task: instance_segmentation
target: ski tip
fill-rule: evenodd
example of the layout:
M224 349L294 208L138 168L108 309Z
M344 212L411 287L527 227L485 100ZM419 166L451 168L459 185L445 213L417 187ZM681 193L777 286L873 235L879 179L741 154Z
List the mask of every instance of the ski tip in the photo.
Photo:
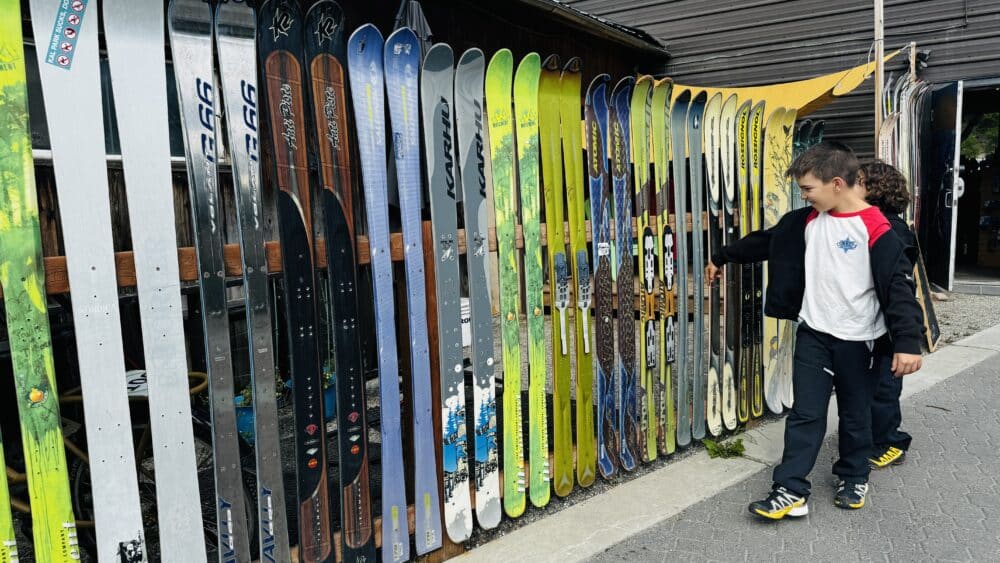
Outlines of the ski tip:
M542 64L544 70L553 72L559 71L561 64L560 56L556 54L552 54L547 56Z
M502 48L495 52L490 61L490 66L503 64L507 64L512 65L513 57L511 50L506 48Z
M532 70L541 68L541 60L540 55L536 52L530 52L522 58L517 68L517 73L520 73L524 70Z
M458 61L458 66L465 66L484 59L484 54L482 50L476 47L472 47L463 52Z
M423 61L423 69L433 71L449 69L454 67L454 55L452 47L448 44L443 42L439 42L434 44L427 52Z
M645 74L647 75L639 75L636 80L637 87L641 85L644 86L652 86L653 80L651 75Z
M577 73L581 72L582 68L582 62L580 57L573 56L565 64L563 68L563 73Z
M385 49L387 54L389 54L390 46L398 44L417 44L419 40L415 32L409 27L401 27L390 34L385 41Z
M356 29L351 35L348 42L349 47L352 52L356 52L359 55L364 54L373 42L377 43L379 50L381 50L383 41L381 33L375 25L370 23L366 23Z
M619 80L616 84L614 88L613 96L617 95L624 90L631 90L635 83L635 77L631 76L625 76Z

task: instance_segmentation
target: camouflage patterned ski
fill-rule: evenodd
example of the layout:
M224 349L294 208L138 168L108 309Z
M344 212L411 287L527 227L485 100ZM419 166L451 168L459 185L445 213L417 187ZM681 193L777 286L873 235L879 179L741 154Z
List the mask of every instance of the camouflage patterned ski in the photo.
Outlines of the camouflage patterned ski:
M512 518L520 516L525 510L526 479L523 446L521 396L520 300L519 263L515 237L517 218L517 194L514 182L514 127L512 106L513 57L508 49L501 49L494 54L487 68L485 82L485 95L488 113L498 260L503 361L503 479L503 501L505 513Z
M524 279L529 371L529 466L530 476L529 493L532 504L539 507L546 505L550 497L550 473L545 390L546 376L544 314L542 295L542 260L540 240L539 191L539 169L538 90L540 75L540 56L536 53L528 53L518 65L513 84L513 98L515 114L517 157L524 249Z

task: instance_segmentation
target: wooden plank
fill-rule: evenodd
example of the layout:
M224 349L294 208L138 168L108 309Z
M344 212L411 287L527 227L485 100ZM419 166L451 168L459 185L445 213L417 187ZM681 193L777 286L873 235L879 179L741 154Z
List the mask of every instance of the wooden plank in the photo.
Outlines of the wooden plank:
M46 274L46 293L51 294L64 294L70 291L65 256L51 256L44 258ZM134 259L131 251L115 252L118 287L134 287L136 283ZM177 249L180 271L180 282L195 282L198 278L196 255L193 247L182 247ZM238 277L242 275L242 267L239 244L231 243L224 246L224 257L227 276ZM281 256L278 241L265 242L268 272L276 273L281 271ZM391 256L393 261L399 262L403 261L403 245L401 233L391 233ZM357 253L359 264L369 264L370 258L367 236L359 235L357 239ZM317 269L326 268L325 244L323 240L317 240ZM459 229L459 250L464 254L466 250L466 242L464 229ZM523 248L523 234L519 224L516 228L516 243L518 248ZM491 251L496 251L496 242L495 231L491 228L489 232L489 245ZM541 228L541 242L544 247L547 243L545 224ZM589 220L586 227L588 243L592 239ZM691 219L689 214L686 223L687 231L691 231ZM424 221L423 225L425 230L430 228L430 221ZM675 217L671 215L671 224L674 224ZM0 300L4 296L0 289ZM654 232L657 226L652 225Z

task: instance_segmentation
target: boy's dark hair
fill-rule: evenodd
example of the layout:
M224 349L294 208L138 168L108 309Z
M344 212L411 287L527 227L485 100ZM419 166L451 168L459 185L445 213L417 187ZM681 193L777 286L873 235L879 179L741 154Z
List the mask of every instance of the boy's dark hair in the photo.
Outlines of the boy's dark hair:
M876 160L866 164L862 167L863 181L867 191L866 202L879 208L883 213L900 214L904 212L910 201L910 195L905 176L895 167L880 160Z
M848 186L853 186L857 181L860 164L852 149L846 145L835 141L824 141L806 150L796 158L786 172L787 176L797 179L811 173L823 182L830 182L836 177L842 178Z

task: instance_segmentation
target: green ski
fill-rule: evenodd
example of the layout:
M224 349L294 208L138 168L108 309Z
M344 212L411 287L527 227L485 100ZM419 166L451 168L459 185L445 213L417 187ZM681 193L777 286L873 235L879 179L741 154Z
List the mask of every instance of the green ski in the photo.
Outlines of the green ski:
M541 140L542 186L544 192L550 303L552 312L551 337L553 388L553 484L556 495L565 496L572 491L574 481L573 469L570 355L569 342L570 334L567 327L567 312L570 302L570 274L565 245L564 213L559 104L560 90L560 58L551 54L544 62L539 83L538 106L538 126Z
M577 444L576 471L578 484L584 487L591 485L596 477L596 462L593 383L594 376L590 337L591 283L590 261L587 253L586 224L583 181L582 140L578 134L581 118L581 66L579 58L573 57L564 66L560 82L560 112L563 158L566 187L566 210L569 226L571 271L577 309L575 316L576 384L576 428Z
M550 497L550 477L545 389L546 372L544 312L542 295L542 260L540 240L539 193L539 172L538 88L541 68L539 54L529 52L518 65L513 84L518 172L521 207L521 218L524 246L524 279L529 371L529 493L532 504L539 507L546 505Z
M35 557L37 561L57 562L78 560L80 556L67 472L48 318L38 212L29 126L27 85L21 29L20 3L16 0L1 0L0 5L0 53L4 54L0 70L0 228L0 275L12 361L31 508ZM0 482L0 562L19 561L11 520L9 493L4 475Z
M654 382L658 358L656 351L658 342L655 306L655 270L657 250L656 240L650 221L651 214L655 216L655 210L651 211L651 180L649 172L650 154L650 110L653 81L651 76L645 75L637 80L632 94L630 115L632 140L631 144L635 180L637 231L640 308L639 336L640 348L638 367L637 403L640 416L637 454L645 462L655 460L657 455L657 419Z
M670 105L673 83L668 77L654 84L651 105L652 148L655 181L654 188L657 256L658 260L656 273L659 297L658 363L656 387L658 391L657 404L657 443L659 454L664 455L674 453L676 446L676 429L672 387L673 364L675 359L676 333L676 311L674 279L674 233L669 224L671 205L670 174Z
M505 513L512 518L520 516L525 510L525 474L522 431L520 329L519 325L520 303L519 266L515 237L517 217L516 189L514 183L514 142L512 104L512 87L513 59L510 49L500 49L492 58L487 68L485 83L485 92L488 115L498 257L503 365L503 500Z

